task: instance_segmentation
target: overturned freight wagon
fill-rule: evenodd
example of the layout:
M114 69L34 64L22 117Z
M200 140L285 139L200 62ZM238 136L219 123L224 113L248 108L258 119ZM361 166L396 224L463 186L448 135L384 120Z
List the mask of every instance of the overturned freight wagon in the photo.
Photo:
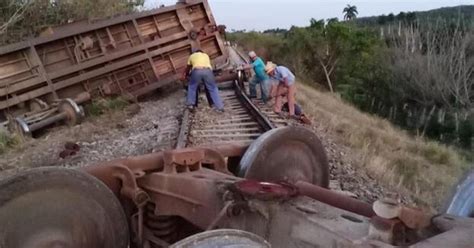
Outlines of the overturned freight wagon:
M64 121L70 124L75 124L83 117L83 109L78 105L92 98L120 95L133 99L174 81L186 65L187 59L193 48L200 48L211 56L215 64L223 64L227 57L221 36L224 31L223 27L217 25L206 0L179 1L176 5L95 22L83 21L52 28L48 34L31 40L0 47L0 122L21 133L27 134L58 121Z

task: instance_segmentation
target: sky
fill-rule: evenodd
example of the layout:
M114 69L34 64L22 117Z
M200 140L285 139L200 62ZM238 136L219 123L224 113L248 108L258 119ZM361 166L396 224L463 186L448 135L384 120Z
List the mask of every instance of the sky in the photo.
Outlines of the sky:
M281 0L208 0L211 6L212 11L218 24L222 24L227 26L227 30L243 30L241 29L261 31L272 28L288 28L292 26L304 26L308 25L311 18L320 19L326 19L335 17L343 19L342 9L348 4L357 6L359 17L370 16L393 13L397 14L402 11L406 12L411 11L420 11L433 9L442 7L474 4L474 0L360 0ZM145 8L151 8L156 7L162 4L168 6L176 3L176 0L145 0Z

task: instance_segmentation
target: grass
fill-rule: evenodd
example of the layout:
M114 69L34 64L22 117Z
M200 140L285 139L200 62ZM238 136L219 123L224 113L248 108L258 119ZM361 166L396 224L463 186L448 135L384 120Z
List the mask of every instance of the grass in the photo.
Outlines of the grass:
M130 105L128 101L120 97L115 97L117 98L102 98L93 100L91 103L85 106L85 111L88 116L99 116L105 113L110 112L121 110L123 110L126 106Z
M21 142L21 138L19 136L12 134L9 133L1 129L0 130L0 154L1 154L5 153L8 149L17 147Z
M415 137L396 127L386 120L368 114L345 102L335 95L321 92L308 85L300 84L297 99L305 111L328 132L333 134L337 141L351 148L357 156L357 166L389 187L411 195L420 206L439 207L443 202L448 192L458 179L469 167L464 157L455 149L433 141L429 141L419 137Z

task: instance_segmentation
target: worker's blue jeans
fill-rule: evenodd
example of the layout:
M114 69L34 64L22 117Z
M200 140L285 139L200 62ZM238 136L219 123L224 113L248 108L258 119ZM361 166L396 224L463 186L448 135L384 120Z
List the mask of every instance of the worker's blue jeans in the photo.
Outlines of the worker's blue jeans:
M187 99L187 105L192 106L196 105L196 97L197 89L200 83L203 82L208 90L215 107L218 109L224 109L223 103L219 95L218 87L217 87L214 75L211 69L194 69L191 73L190 81L188 86Z
M250 80L249 84L250 98L255 98L257 97L256 86L258 84L260 85L261 95L261 97L262 101L266 103L268 98L270 82L267 78L267 80L260 80L255 76Z

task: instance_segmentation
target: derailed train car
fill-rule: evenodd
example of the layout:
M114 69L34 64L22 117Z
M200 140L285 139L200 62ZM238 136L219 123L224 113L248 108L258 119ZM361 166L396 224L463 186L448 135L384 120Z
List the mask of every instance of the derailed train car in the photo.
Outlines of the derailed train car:
M179 1L176 5L95 22L86 21L69 24L51 29L49 34L31 40L0 47L0 123L8 124L10 128L20 133L27 134L58 121L64 121L71 125L80 121L84 114L80 104L93 98L120 95L133 99L150 92L160 87L175 81L186 65L187 59L193 48L199 48L208 53L216 65L225 63L227 56L222 37L225 28L217 25L206 0Z

